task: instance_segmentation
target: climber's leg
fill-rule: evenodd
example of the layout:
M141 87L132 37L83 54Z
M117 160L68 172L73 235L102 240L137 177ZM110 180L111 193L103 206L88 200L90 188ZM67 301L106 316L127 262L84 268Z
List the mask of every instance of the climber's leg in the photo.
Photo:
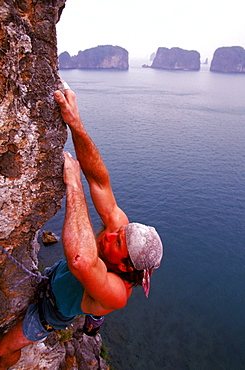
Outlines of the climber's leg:
M22 330L22 322L20 322L12 328L1 340L0 338L0 370L5 370L14 365L19 359L21 355L21 348L25 347L33 342L25 338L25 337Z

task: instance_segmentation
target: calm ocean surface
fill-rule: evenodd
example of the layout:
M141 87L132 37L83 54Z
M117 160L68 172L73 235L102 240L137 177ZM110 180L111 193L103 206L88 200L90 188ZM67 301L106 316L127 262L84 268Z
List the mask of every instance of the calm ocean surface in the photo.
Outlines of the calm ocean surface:
M145 299L141 287L135 289L126 308L108 315L101 331L102 337L107 346L114 370L144 370L167 369L217 370L221 369L234 370L245 369L245 186L244 178L245 160L244 150L245 138L245 75L211 73L205 67L199 72L174 72L141 68L140 63L126 71L85 71L79 70L61 71L61 75L76 93L81 115L88 132L98 147L110 172L112 185L119 205L128 215L130 220L155 226L165 244L165 255L161 267L153 273L150 297ZM62 246L60 242L50 247L42 247L39 255L41 263L48 265L63 257ZM64 208L42 228L52 231L61 236ZM98 228L99 220L89 201L93 224ZM74 153L70 138L65 149Z

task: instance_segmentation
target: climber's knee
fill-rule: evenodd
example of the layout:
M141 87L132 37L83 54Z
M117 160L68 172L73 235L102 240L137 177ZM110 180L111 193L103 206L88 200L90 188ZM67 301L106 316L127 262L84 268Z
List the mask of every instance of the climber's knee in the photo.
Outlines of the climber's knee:
M21 349L22 348L32 343L32 341L28 340L24 335L22 329L22 322L19 322L19 323L12 327L3 337L0 341L0 356L3 352L3 356L6 353L14 353Z
M0 370L6 370L11 366L12 366L17 363L21 356L21 350L18 350L14 352L10 352L5 348L6 351L3 355L3 351L1 347L0 354Z

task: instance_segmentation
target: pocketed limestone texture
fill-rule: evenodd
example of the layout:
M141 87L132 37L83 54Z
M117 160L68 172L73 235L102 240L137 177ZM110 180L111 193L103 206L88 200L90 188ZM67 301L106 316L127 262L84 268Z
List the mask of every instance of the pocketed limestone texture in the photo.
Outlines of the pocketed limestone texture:
M39 246L36 240L36 235L41 226L49 219L54 216L61 206L61 201L65 189L62 176L63 155L62 154L67 134L65 125L61 118L58 106L54 99L53 93L60 85L58 70L56 38L56 30L55 26L65 5L65 0L0 0L0 133L0 244L17 260L34 273L37 269L37 254ZM0 252L0 328L7 329L25 308L33 294L36 280L29 279L12 290L9 290L27 274Z
M102 340L100 334L98 334L94 337L90 337L83 333L84 317L79 317L68 329L70 340L66 340L65 330L53 332L45 339L40 342L36 342L23 349L21 358L15 366L10 368L12 370L36 370L63 370L67 369L74 370L110 370L105 361L101 356Z

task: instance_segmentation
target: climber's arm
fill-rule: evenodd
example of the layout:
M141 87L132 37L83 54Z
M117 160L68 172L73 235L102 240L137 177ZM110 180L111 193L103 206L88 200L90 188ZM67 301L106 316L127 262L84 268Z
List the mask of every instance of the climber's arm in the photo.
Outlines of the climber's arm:
M63 230L63 246L69 269L82 284L86 292L83 303L87 312L99 315L105 314L113 310L121 308L126 304L130 292L121 278L113 273L109 273L104 262L99 258L96 241L91 224L89 216L85 197L80 178L80 167L78 161L74 159L67 153L65 153L64 174L64 180L66 184L67 191L66 196L66 212Z
M97 148L87 133L81 120L80 117L77 105L75 92L67 88L64 95L59 91L55 91L55 97L60 106L63 119L69 126L71 130L77 157L83 172L89 184L91 196L95 207L105 225L118 228L120 225L128 223L128 219L125 213L118 207L111 187L109 174L107 169Z

